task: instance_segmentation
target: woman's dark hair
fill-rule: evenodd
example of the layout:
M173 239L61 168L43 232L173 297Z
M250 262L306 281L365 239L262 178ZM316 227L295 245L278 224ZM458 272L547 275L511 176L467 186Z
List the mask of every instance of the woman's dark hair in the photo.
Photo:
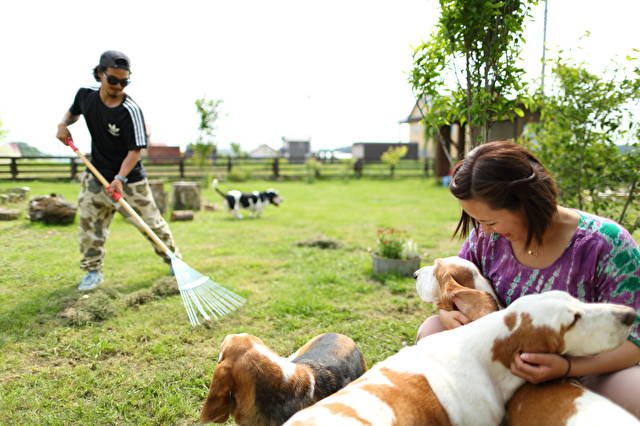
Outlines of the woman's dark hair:
M454 167L449 190L458 200L478 200L486 203L491 209L498 210L502 209L514 212L520 212L526 217L528 229L525 247L529 247L533 239L541 245L543 234L550 224L553 216L557 209L557 190L555 182L549 173L534 155L521 145L508 141L496 141L481 145L469 152L464 160L458 162ZM472 227L477 228L479 223L463 210L454 234L463 238L467 236Z
M93 76L96 81L99 82L101 81L99 73L105 72L106 71L106 67L98 65L99 66L94 67L93 72Z

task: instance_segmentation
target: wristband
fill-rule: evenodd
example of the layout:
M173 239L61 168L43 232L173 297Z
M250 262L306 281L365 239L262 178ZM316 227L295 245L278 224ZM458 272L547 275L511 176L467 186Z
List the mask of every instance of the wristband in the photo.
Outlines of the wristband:
M567 369L563 376L561 376L561 378L565 378L568 377L571 371L572 366L571 359L565 357L568 363Z
M126 184L128 181L129 180L125 177L118 174L116 175L115 175L114 179L120 180L123 184Z

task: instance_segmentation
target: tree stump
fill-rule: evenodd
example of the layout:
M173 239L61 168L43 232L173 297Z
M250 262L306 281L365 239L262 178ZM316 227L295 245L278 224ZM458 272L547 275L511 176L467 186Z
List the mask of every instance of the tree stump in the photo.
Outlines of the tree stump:
M29 202L29 218L32 222L37 221L41 221L48 224L70 224L74 221L77 209L77 206L66 201L62 195L52 194L48 196L39 196L32 198Z
M0 208L0 221L6 221L17 220L19 216L20 212L20 211L16 209L12 209Z
M181 182L177 182L173 183L172 204L172 210L190 210L199 211L201 207L200 192L200 188L196 182L190 182L185 181Z
M10 188L4 191L3 198L6 202L15 202L23 200L26 198L26 194L30 191L30 188L25 186L25 187Z
M168 194L164 190L164 181L160 180L151 180L148 182L151 189L152 195L159 210L162 215L167 211L167 204Z
M188 221L193 220L194 216L194 212L191 210L173 210L171 216L171 220L174 221Z

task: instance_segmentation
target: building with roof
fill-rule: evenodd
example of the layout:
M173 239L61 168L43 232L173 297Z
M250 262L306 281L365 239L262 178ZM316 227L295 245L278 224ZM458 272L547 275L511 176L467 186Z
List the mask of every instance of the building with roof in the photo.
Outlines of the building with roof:
M264 159L275 158L279 156L279 152L275 149L272 148L265 144L262 144L257 147L249 152L248 154L250 158Z

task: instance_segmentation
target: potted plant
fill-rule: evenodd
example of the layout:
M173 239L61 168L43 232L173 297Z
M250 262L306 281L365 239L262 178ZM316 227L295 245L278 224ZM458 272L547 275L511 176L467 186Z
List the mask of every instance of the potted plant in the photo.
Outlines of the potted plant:
M373 272L375 274L393 273L405 276L411 276L420 266L420 259L417 245L405 232L394 228L384 227L377 230L377 242L376 249L372 252Z

